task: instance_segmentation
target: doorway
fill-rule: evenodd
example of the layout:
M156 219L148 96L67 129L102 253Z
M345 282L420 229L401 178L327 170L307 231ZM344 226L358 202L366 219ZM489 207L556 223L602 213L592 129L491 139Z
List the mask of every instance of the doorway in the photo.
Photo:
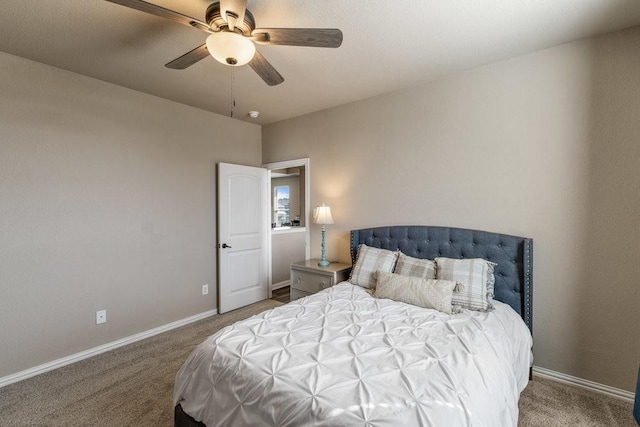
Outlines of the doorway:
M271 226L269 237L269 269L268 278L270 299L273 290L289 286L290 270L291 263L310 258L310 225L311 221L310 204L310 181L309 158L264 164L263 167L269 170Z

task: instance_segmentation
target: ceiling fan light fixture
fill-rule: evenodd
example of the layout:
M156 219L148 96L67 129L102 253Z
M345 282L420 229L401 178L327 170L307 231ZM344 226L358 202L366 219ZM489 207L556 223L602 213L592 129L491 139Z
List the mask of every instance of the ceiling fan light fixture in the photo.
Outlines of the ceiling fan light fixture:
M220 63L231 66L240 66L249 63L254 57L256 49L252 41L237 33L228 31L221 31L209 35L206 40L207 49L211 55Z

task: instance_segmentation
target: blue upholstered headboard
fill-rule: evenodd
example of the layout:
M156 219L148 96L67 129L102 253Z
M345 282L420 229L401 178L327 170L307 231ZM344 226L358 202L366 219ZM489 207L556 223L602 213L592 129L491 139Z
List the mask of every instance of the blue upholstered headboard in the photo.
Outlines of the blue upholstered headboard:
M508 304L522 317L528 327L532 332L532 285L533 239L489 232L456 228L432 226L389 226L355 230L351 231L351 252L352 262L355 263L359 245L364 243L368 246L392 250L399 250L411 257L432 259L439 256L451 258L482 258L498 264L494 269L495 279L495 299Z

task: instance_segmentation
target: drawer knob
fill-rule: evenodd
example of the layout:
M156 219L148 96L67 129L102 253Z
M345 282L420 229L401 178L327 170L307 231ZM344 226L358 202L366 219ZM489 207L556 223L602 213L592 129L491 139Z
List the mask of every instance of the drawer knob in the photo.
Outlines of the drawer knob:
M326 281L322 280L320 283L322 289L325 289L326 287Z
M301 278L299 277L296 278L296 283L299 284L302 282Z

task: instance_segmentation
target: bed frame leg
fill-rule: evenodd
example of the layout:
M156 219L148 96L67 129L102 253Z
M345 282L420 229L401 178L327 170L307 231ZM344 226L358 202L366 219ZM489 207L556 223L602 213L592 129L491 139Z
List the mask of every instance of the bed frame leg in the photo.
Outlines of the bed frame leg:
M529 370L529 380L532 381L533 379L532 367L530 367Z
M206 427L205 423L198 422L191 417L183 411L181 405L179 404L174 407L174 427Z

